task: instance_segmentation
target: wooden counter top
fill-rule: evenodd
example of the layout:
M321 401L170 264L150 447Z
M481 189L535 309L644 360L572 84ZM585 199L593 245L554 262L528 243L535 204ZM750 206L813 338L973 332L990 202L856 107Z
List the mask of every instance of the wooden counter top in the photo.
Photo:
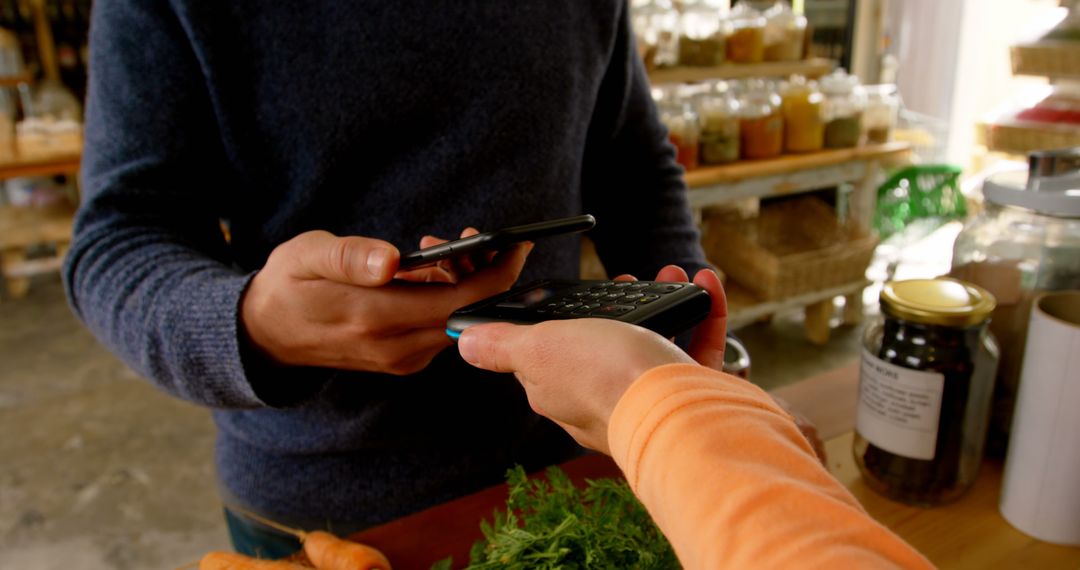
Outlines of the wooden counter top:
M849 432L826 442L830 471L846 486L873 517L895 532L943 570L970 570L1018 568L1043 569L1080 569L1080 548L1059 546L1037 540L1016 530L999 513L998 504L1003 468L1001 461L986 461L981 467L978 478L972 489L953 503L935 508L910 507L885 498L864 485L851 452L853 433Z
M954 503L930 509L905 506L878 495L863 484L851 454L855 396L857 389L857 368L854 364L780 389L775 392L815 422L826 441L829 470L849 488L870 514L901 536L942 569L1028 568L1080 568L1080 549L1053 545L1033 539L1011 527L999 514L997 506L1002 470L1000 462L986 462L973 489ZM506 488L503 484L354 535L354 539L380 548L394 564L395 570L427 569L434 562L453 554L456 568L467 562L469 548L480 536L479 523L496 509L505 507ZM576 481L589 478L620 476L617 467L606 456L592 455L569 462L562 467Z

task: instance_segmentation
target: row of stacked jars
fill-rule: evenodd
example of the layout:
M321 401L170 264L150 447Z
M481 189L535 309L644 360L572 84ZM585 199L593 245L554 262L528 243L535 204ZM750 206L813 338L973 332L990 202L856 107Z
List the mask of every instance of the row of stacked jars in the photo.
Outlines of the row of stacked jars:
M728 164L735 161L773 158L788 153L804 153L830 149L851 148L863 143L886 143L896 122L899 101L893 85L861 86L857 78L839 70L815 82L796 75L785 81L758 79L713 82L689 85L669 85L653 88L653 95L672 143L676 148L678 162L688 170L704 165Z
M807 21L805 17L794 12L784 0L776 0L749 2L744 0L729 11L726 0L683 0L678 8L670 0L638 0L632 9L634 28L639 50L648 69L675 66L712 66L724 63L759 63L765 61L801 61L805 52Z

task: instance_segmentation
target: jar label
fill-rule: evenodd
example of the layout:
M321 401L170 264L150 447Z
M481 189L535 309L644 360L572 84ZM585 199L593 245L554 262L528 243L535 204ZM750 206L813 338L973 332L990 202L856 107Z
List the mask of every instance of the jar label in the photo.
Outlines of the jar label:
M861 436L875 446L891 453L913 459L932 460L935 454L939 420L944 387L944 375L940 373L914 370L887 363L864 349L862 357L859 388L859 399L856 416L856 429Z

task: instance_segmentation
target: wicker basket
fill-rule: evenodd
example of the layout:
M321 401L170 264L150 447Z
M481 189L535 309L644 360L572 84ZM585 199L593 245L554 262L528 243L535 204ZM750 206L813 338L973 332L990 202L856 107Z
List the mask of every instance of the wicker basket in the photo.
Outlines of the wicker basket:
M763 207L759 217L739 220L723 216L705 216L703 244L711 262L717 265L733 280L766 300L780 299L839 286L862 279L877 243L877 237L854 224L838 222L835 210L816 198L803 198Z
M1080 78L1080 42L1074 41L1048 40L1042 40L1037 42L1012 46L1010 51L1013 73L1020 75L1043 76L1055 78Z
M1080 128L1074 125L1013 121L1005 121L997 124L982 123L977 131L976 142L985 145L990 151L1018 154L1026 154L1035 150L1067 148L1080 145Z

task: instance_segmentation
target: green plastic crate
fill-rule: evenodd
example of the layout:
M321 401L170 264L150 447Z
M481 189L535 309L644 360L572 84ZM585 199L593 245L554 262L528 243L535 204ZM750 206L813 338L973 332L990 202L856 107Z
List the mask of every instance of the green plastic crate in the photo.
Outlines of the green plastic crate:
M901 231L914 220L931 218L945 220L965 218L967 212L966 201L958 186L962 171L959 167L948 165L919 165L906 167L896 172L878 188L873 227L883 239Z

